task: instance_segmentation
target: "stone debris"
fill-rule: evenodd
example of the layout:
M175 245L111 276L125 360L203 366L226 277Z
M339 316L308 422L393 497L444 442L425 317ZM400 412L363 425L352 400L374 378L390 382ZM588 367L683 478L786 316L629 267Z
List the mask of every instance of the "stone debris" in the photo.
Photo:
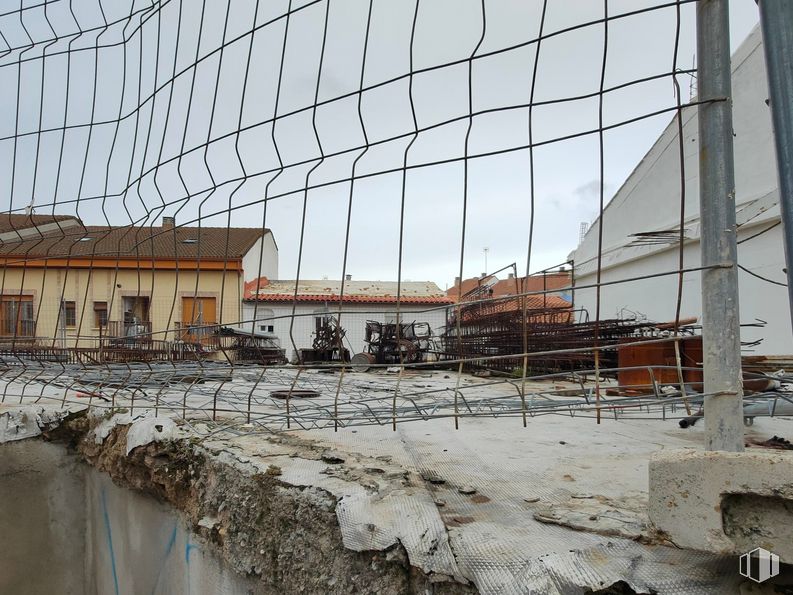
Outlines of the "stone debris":
M128 455L136 448L154 442L166 441L175 439L179 434L177 425L171 418L161 417L147 417L134 421L129 427L126 438L126 454ZM125 414L122 418L126 420L129 416Z
M125 411L123 412L117 413L104 416L92 430L91 434L96 445L102 444L116 427L120 425L129 425L135 420Z
M345 459L341 456L339 454L328 451L322 453L321 458L322 461L328 464L340 464L345 462Z
M432 484L437 485L441 485L446 483L446 480L441 477L433 471L422 471L421 474L422 479Z
M0 444L7 442L34 437L39 435L58 426L65 418L84 408L74 406L65 408L42 406L16 406L12 407L0 406Z
M278 476L282 475L282 468L276 465L269 465L266 471L265 472L266 475L271 476Z
M747 446L755 446L772 449L781 450L793 450L793 443L782 437L774 435L774 436L766 440L752 439L747 440Z
M557 505L553 507L546 506L534 512L533 518L539 522L559 525L582 531L587 531L603 535L633 539L643 538L649 542L651 536L648 527L646 516L637 513L608 506L597 501L586 500L587 505L572 507L561 506Z
M204 516L198 521L197 526L205 528L211 530L215 528L219 521L216 517Z

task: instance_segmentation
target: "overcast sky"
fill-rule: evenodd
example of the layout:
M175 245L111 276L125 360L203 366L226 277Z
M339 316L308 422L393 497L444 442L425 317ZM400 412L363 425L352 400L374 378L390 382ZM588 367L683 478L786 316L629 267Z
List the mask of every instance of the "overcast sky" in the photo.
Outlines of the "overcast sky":
M176 215L177 222L215 226L231 225L260 227L265 220L279 244L281 278L295 278L304 200L307 206L300 278L340 277L353 166L357 158L353 191L347 270L354 278L389 280L397 278L403 161L412 166L405 179L402 279L435 281L444 289L459 273L466 136L470 127L468 59L474 53L471 83L472 111L514 108L475 116L471 122L467 150L470 157L506 149L510 152L469 159L464 277L485 271L484 248L489 272L514 262L525 270L531 211L529 154L528 145L528 111L531 83L543 4L536 0L487 0L483 16L481 0L420 0L411 52L411 34L416 4L409 0L373 0L369 36L365 35L370 0L293 1L287 28L288 1L222 0L163 0L152 7L150 0L28 0L21 14L3 2L0 32L0 204L5 211L33 204L37 213L76 213L88 224L158 224L161 215ZM533 271L562 262L577 244L580 224L597 216L600 183L597 133L542 145L534 149L535 193ZM672 7L609 21L605 88L672 71L677 11ZM605 27L599 23L545 39L540 43L534 102L595 94L600 86ZM673 116L666 113L604 133L606 199L614 193ZM598 128L599 99L592 97L562 104L538 106L532 112L533 142L538 143ZM602 100L605 126L676 105L670 77L610 92ZM592 0L550 0L543 27L544 35L603 18L603 2ZM733 50L758 22L754 0L733 0L731 4ZM690 69L694 59L694 3L683 4L677 67ZM609 0L610 16L664 3L659 0ZM689 76L679 76L685 102L693 89ZM363 88L361 107L365 136L358 117L358 100L364 55ZM418 129L443 124L414 135L410 88Z

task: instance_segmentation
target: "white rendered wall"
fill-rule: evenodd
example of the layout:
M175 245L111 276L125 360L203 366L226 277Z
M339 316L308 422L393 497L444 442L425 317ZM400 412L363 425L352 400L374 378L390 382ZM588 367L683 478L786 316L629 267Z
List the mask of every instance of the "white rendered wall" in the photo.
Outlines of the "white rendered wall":
M748 238L779 221L778 189L770 114L766 103L767 87L760 33L757 28L733 56L733 105L738 235L738 260L741 265L762 276L785 283L781 225L752 239ZM603 211L602 283L676 270L678 266L678 245L630 246L634 233L673 229L679 225L680 178L677 124L672 122ZM764 340L751 351L756 354L791 354L793 347L786 288L760 280L743 271L739 271L741 323L748 324L760 319L769 322L763 329L745 327L742 331L742 341ZM657 322L674 319L677 293L677 275L602 287L601 292L601 319L618 317L623 309L638 312ZM684 267L700 266L697 120L695 107L684 111L684 138L686 207ZM593 224L582 243L573 253L576 287L596 283L596 264L599 220ZM681 313L683 317L701 317L700 273L688 273L685 277ZM576 289L575 305L588 311L591 319L595 314L596 298L594 289Z
M262 276L272 280L278 279L278 249L272 233L267 233L255 243L253 247L244 255L242 262L244 280L249 281L254 280L258 277ZM260 257L261 255L261 272L259 268Z
M745 343L763 339L759 346L745 349L745 354L791 354L793 350L788 312L787 288L762 281L739 269L741 322L747 325L762 320L768 323L764 328L744 327L740 336ZM601 288L601 320L631 314L621 309L640 313L655 321L669 321L674 319L677 295L677 275L639 282L607 286ZM783 282L781 246L781 225L745 243L753 245L751 250L739 250L739 263L760 275ZM603 271L602 283L676 268L678 255L676 248L635 260ZM701 275L696 272L684 275L681 311L681 317L699 317L701 313L700 289ZM595 318L595 291L590 290L575 290L576 307L586 307L591 320ZM685 246L685 261L687 266L698 266L700 245L698 241ZM768 224L740 230L738 235L739 241L765 228ZM575 278L577 284L595 283L595 274Z
M256 329L260 330L261 325L273 325L275 335L280 339L281 347L285 348L290 359L294 356L294 348L311 348L314 338L313 334L315 327L314 317L326 312L334 316L338 316L338 307L328 306L318 302L309 304L300 304L296 307L291 337L294 337L294 347L290 337L290 324L292 312L292 304L260 303L256 310ZM345 345L353 354L362 352L366 345L364 341L366 320L373 320L381 322L393 321L395 317L395 308L393 304L346 304L341 315L341 325L346 331ZM446 320L446 309L429 306L419 306L412 304L401 307L401 317L404 322L428 322L436 335L442 334ZM249 321L254 319L254 302L244 302L243 307L244 320ZM271 311L275 320L266 320ZM246 322L246 327L250 328L250 322Z

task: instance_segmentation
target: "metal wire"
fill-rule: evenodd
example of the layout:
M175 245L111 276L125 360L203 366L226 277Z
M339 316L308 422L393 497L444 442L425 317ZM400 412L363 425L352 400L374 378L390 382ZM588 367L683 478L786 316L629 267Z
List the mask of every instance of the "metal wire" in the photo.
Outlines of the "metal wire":
M1 402L40 403L168 412L194 424L200 419L236 432L367 425L391 426L408 421L452 417L456 429L464 418L485 415L521 418L524 427L532 416L551 414L593 416L600 423L602 414L674 417L702 396L687 396L679 348L684 274L708 269L684 265L685 179L682 112L701 103L681 100L679 79L695 72L678 68L684 7L697 0L668 1L616 14L605 0L601 16L555 29L549 23L552 4L541 2L535 34L507 44L493 38L493 8L480 0L465 53L419 67L417 35L430 9L414 1L408 45L399 46L408 68L386 77L372 71L372 49L380 29L374 0L346 6L334 0L253 4L248 7L194 0L131 0L113 5L94 0L75 12L73 0L52 0L0 12L0 72L17 83L2 91L3 101L14 102L12 132L0 136L11 149L9 189L2 191L11 232L32 237L21 252L12 250L15 239L0 239L4 263L0 292L3 300L36 294L35 324L54 314L54 333L20 334L18 319L9 337L0 337ZM347 303L352 237L364 224L354 218L368 186L399 175L396 265L396 321L447 308L457 336L439 352L439 361L409 362L399 350L397 376L361 376L347 362L311 364L302 361L296 323L315 314L299 309L299 286L307 266L306 243L313 233L308 217L322 189L347 188L345 206L338 209L344 231L338 297L331 302L339 325L366 311ZM598 139L597 259L595 284L576 284L575 290L595 290L593 333L573 347L538 346L529 320L538 320L539 310L529 307L530 296L556 294L559 289L532 290L528 284L538 253L538 208L547 197L539 189L538 149L590 137ZM678 132L680 199L677 268L628 278L603 279L604 211L608 201L606 137L610 132L663 115L675 117ZM524 152L528 177L525 275L510 296L463 296L462 282L470 268L473 163ZM636 330L630 338L636 346L674 343L677 356L677 396L659 396L655 382L638 388L653 396L607 398L619 371L607 363L616 351L601 315L601 290L608 286L643 282L663 276L678 277L673 333ZM454 217L460 223L457 306L409 306L404 293L406 247L428 235L409 224L409 196L417 173L455 165L461 170L461 189ZM263 272L264 242L259 245L257 272L232 280L232 216L262 209L252 227L267 230L273 204L295 204L297 243L291 314L263 315L255 298L252 319L226 306L253 277L256 290ZM609 86L610 28L645 14L675 12L671 67ZM250 325L250 342L256 342L256 324L285 318L289 321L288 342L298 356L296 368L277 361L257 366L237 360L219 338L213 362L198 342L193 348L178 340L174 327L188 322L191 333L205 335L220 327ZM586 49L601 56L598 87L539 100L544 61L553 58L552 40L559 43L584 30L600 32L600 43ZM463 313L473 307L499 308L517 299L519 345L506 354L463 353ZM482 108L477 101L477 75L494 56L517 56L529 49L527 99ZM132 335L108 338L93 331L91 302L106 287L105 316L126 299L152 307L155 294L166 295L156 307L168 312L164 328L135 329ZM449 109L433 121L421 121L417 84L460 67L467 71L462 114ZM365 25L361 48L349 66L359 75L352 90L335 83L327 73L327 52L339 43L338 21L354 13ZM675 87L674 104L638 107L635 113L606 122L605 101L620 92L667 80ZM597 125L538 137L538 109L586 102L598 101ZM386 134L375 134L365 112L368 102L405 81L410 118ZM526 115L526 141L503 138L485 151L473 143L476 126L488 116L511 113ZM206 272L201 266L217 256L207 234L218 217L226 230L221 241L219 307L216 320L203 320ZM295 58L288 49L307 45L300 28L312 17L319 23L312 31L320 40L310 73L307 98L294 100ZM321 125L324 111L344 104L355 101L360 139L342 146ZM464 138L453 156L431 150L416 158L416 147L433 132L454 130L455 125L465 126ZM538 376L532 366L543 356L579 356L594 367ZM515 362L514 377L472 384L463 370L473 364L504 370ZM310 131L292 141L317 149L296 156L283 142L300 116L311 119ZM440 389L411 389L411 378L441 364L455 372L447 384L438 372L431 376ZM174 284L165 286L156 275L155 245L164 240L171 243L159 259L171 262ZM134 238L126 252L98 248L116 225ZM377 148L402 147L400 165L365 165ZM75 226L57 220L17 224L29 212L78 216ZM195 229L195 257L182 258L176 230ZM254 91L265 68L278 73L266 102ZM325 164L350 157L350 171L323 173ZM53 236L66 242L66 250L40 254ZM131 266L137 276L133 287L122 287L123 271ZM155 225L166 214L180 217L171 230ZM31 169L23 156L28 142L35 144ZM238 98L226 103L224 92L239 84ZM239 83L223 78L236 61ZM569 382L563 391L540 386L545 382ZM79 252L80 240L93 236L89 253ZM296 397L303 390L318 390L317 398ZM114 257L115 266L102 270L99 262ZM29 282L34 268L42 271L40 282ZM354 29L351 21L340 24L346 35ZM44 148L56 138L56 156ZM286 389L285 402L269 394ZM29 106L35 111L35 125L29 126ZM496 212L501 206L496 195L489 206ZM102 221L104 230L90 231L95 221ZM388 363L375 363L371 368L383 372ZM230 112L232 125L219 124ZM257 136L254 149L245 139ZM404 339L397 324L397 343Z

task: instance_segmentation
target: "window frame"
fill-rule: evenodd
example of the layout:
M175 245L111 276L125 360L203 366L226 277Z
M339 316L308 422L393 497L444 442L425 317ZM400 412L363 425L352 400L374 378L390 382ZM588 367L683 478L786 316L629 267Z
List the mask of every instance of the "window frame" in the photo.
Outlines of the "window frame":
M105 301L93 301L94 321L94 328L100 329L107 328L108 324L109 317L108 312L108 303ZM104 323L100 318L103 313L104 317Z
M25 330L25 325L30 322L35 330L34 307L34 299L32 295L24 294L2 294L0 300L0 336L5 337L25 337L32 336L36 333L27 333ZM29 317L24 316L27 313Z
M63 323L64 327L69 328L75 328L77 325L77 310L76 301L69 300L65 300L62 302L63 316ZM69 322L70 314L70 309L71 311L72 323Z

